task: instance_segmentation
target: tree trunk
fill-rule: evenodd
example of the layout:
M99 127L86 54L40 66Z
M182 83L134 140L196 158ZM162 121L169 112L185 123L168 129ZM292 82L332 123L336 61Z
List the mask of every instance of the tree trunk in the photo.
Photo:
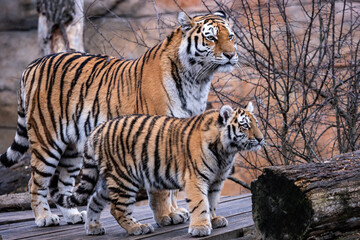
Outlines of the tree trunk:
M335 239L339 238L344 239L360 239L360 151L338 156L322 163L313 163L297 165L272 167L266 168L264 174L251 184L253 207L253 216L256 228L260 233L263 239Z
M39 13L38 30L38 37L39 43L44 55L61 52L78 51L84 52L83 39L83 28L84 24L83 17L83 0L37 0L37 9Z

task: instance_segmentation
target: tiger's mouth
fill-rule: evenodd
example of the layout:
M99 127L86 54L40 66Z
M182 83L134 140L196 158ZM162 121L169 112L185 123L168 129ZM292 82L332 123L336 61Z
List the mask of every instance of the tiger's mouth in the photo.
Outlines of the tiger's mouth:
M256 140L252 140L252 139L245 142L243 142L237 145L238 152L239 151L257 151L261 149L261 147L265 146L266 144L264 140L263 140L260 142Z

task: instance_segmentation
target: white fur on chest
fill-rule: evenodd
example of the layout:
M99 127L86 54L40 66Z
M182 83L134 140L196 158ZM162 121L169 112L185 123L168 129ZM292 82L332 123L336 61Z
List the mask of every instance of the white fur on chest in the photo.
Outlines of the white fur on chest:
M178 89L175 81L168 75L164 75L164 85L170 99L169 105L170 109L169 113L176 117L188 117L193 115L197 115L205 111L211 82L210 81L198 84L194 83L190 83L182 80L180 90Z

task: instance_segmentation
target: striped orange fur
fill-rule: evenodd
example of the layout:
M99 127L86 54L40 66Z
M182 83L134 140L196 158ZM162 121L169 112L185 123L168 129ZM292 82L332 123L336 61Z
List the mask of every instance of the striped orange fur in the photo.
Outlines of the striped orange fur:
M82 164L81 156L87 136L96 126L105 121L124 114L136 114L165 115L177 117L187 117L199 114L205 110L212 77L216 71L230 71L237 62L234 35L223 12L190 18L183 13L179 13L179 27L175 30L162 42L151 48L142 56L134 60L127 60L106 56L81 53L61 53L47 56L37 59L26 68L21 79L18 97L18 129L13 143L0 158L1 163L6 166L10 166L17 162L30 146L31 150L31 161L32 175L29 183L32 207L34 212L36 225L41 226L56 225L60 223L58 216L51 213L47 200L48 187L51 178L56 177L59 182L59 190L66 195L71 193ZM152 197L161 202L154 211L156 221L160 226L183 222L188 213L183 209L177 207L175 195L168 191L152 192ZM82 222L84 216L75 209L65 209L60 207L65 220L70 223Z
M227 225L227 221L224 217L216 216L215 211L223 184L234 163L234 155L239 151L257 151L264 143L263 135L258 128L256 120L251 111L252 107L251 102L247 109L233 109L226 105L219 110L209 110L197 116L183 119L164 116L134 115L122 116L99 125L90 135L85 145L83 175L80 184L72 196L61 195L56 187L57 180L52 186L51 194L58 205L66 207L73 207L90 199L87 209L86 232L91 235L105 233L100 222L100 215L107 202L111 201L111 212L121 226L130 234L143 234L154 231L150 224L142 224L134 219L131 215L137 191L144 186L148 193L163 189L184 189L191 216L189 233L194 236L210 235L211 228L223 227ZM158 199L152 199L149 193L149 203L152 208Z

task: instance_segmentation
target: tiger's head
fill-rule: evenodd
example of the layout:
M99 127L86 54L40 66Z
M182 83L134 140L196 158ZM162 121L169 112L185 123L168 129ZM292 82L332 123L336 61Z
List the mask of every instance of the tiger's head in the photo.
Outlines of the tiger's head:
M220 137L223 144L224 148L229 150L229 152L240 151L256 151L266 144L265 143L263 135L258 127L257 120L253 114L253 106L250 101L245 109L232 109L229 105L224 105L220 110L219 114L218 123L221 127L221 133Z
M236 51L235 36L226 18L225 12L218 11L213 14L209 14L204 16L197 16L190 18L183 12L179 13L178 20L181 26L182 34L183 35L179 50L179 54L181 63L189 68L195 69L195 71L205 68L207 71L214 72L218 71L223 72L230 72L233 70L233 66L238 63L238 57Z

